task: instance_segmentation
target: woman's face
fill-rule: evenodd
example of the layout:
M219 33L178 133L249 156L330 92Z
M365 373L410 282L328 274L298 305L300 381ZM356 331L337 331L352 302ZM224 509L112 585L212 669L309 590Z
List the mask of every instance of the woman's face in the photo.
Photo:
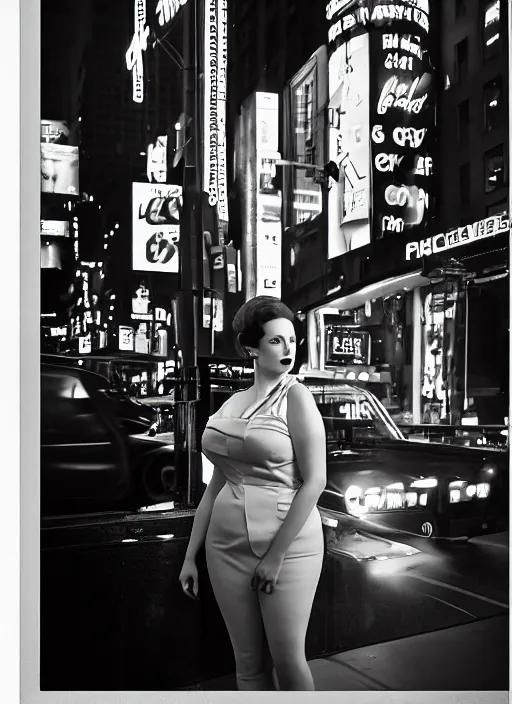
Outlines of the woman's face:
M281 374L289 371L293 366L296 354L296 336L294 327L292 322L284 318L280 318L265 323L263 327L264 333L263 337L259 342L258 348L254 350L257 354L257 363L261 369L272 374Z

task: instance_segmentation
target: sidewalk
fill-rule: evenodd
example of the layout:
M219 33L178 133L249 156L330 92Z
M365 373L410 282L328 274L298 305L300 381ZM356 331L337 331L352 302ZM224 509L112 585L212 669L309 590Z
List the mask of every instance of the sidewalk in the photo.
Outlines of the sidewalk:
M509 689L508 615L501 615L473 623L357 649L314 660L310 663L317 691L503 691ZM231 691L236 689L235 675L229 675L189 688L207 691Z

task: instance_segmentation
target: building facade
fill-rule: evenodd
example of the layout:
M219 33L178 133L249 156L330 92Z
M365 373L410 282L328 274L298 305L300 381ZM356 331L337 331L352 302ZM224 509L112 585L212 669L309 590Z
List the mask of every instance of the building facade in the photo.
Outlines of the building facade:
M232 9L230 104L231 133L236 135L236 118L244 119L244 103L260 93L276 94L279 108L279 139L267 179L282 199L280 288L278 292L306 323L308 347L304 368L359 381L373 390L401 425L457 425L470 422L503 424L508 413L508 294L508 141L507 2L400 0L368 3L334 0L319 8L306 3L238 3ZM241 217L240 237L246 253L257 249L258 235ZM240 188L243 213L257 208L257 201ZM245 129L245 142L257 139L257 129ZM246 276L257 275L257 265L245 265ZM243 180L243 169L235 169L234 182ZM254 280L250 293L262 292ZM272 41L274 27L280 41Z

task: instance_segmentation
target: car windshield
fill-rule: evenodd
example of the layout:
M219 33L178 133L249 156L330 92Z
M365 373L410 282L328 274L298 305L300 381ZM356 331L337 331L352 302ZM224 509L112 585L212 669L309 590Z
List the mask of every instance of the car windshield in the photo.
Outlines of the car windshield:
M306 384L312 393L323 418L326 430L328 444L347 445L394 439L405 439L385 409L375 396L366 390L346 383L317 384L305 379Z

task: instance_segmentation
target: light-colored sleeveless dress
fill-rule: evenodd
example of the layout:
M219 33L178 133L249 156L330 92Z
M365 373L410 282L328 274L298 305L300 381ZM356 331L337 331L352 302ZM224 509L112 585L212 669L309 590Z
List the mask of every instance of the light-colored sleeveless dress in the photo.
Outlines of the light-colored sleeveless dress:
M264 400L253 404L239 417L230 416L230 398L209 420L202 438L202 450L207 457L224 475L226 482L216 498L206 538L206 555L210 579L233 644L237 666L239 689L261 689L262 666L259 654L265 633L275 662L276 655L304 641L312 605L322 566L324 543L320 514L315 507L287 551L274 593L270 595L252 591L250 584L257 565L265 554L286 516L294 496L302 484L287 424L287 395L289 388L298 381L292 375L284 375Z

